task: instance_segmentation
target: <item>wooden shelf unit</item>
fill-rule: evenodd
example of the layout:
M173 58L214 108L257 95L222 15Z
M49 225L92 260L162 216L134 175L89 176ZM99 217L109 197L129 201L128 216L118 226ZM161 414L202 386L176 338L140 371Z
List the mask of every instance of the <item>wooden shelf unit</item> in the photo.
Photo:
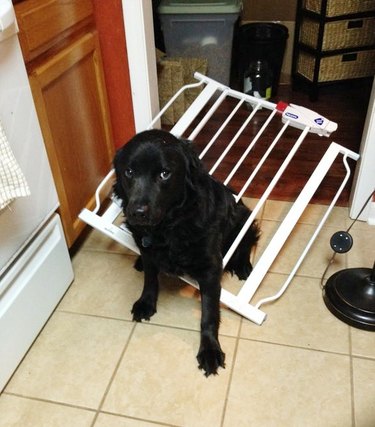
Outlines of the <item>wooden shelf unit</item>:
M354 0L345 2L334 0L298 0L297 8L292 73L294 86L302 82L308 85L311 99L315 101L318 97L318 90L321 85L334 83L340 81L368 77L375 74L375 0L364 1Z

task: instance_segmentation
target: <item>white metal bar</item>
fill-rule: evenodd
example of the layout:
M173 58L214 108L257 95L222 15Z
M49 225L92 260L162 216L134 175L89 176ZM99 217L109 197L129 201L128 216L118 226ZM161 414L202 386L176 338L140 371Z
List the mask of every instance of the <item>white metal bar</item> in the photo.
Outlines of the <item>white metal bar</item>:
M320 161L317 167L312 174L291 208L271 240L261 257L257 262L252 272L239 292L238 297L245 301L250 301L279 252L307 205L337 156L341 151L341 147L337 144L331 143L328 149ZM352 156L349 153L356 154L347 150L348 156Z
M200 122L189 136L188 139L193 141L205 125L225 99L227 95L228 91L229 90L224 90L214 103L207 113L205 115Z
M221 290L220 301L224 304L229 308L239 313L244 317L254 322L260 326L266 318L266 314L254 306L244 302L238 299L239 298L223 288ZM195 281L188 277L183 276L179 278L199 290L199 284Z
M343 162L346 170L346 174L344 179L332 201L322 218L313 234L301 255L293 268L284 284L280 290L273 296L261 299L256 305L257 308L264 304L274 301L280 298L285 292L291 282L293 278L306 256L311 247L326 221L336 203L344 188L350 176L351 172L349 166L347 162L347 153L343 157Z
M227 125L233 117L244 102L244 98L237 103L237 104L230 114L226 119L222 125L208 143L203 151L200 153L199 157L201 160L214 143ZM211 170L210 173L211 175Z
M110 205L106 210L101 216L105 221L113 223L121 213L122 215L123 213L121 206L116 202L118 201L115 201L110 204Z
M224 304L229 308L236 312L241 314L244 317L252 321L258 325L261 325L266 318L266 314L258 308L240 299L228 291L222 288L220 301Z
M108 182L112 177L114 174L114 169L112 169L105 177L101 182L97 188L95 194L95 199L96 205L93 211L94 215L95 214L99 211L101 203L100 198L100 194L103 188Z
M224 185L227 185L230 181L236 172L248 155L270 122L277 112L275 108L271 113L263 125L245 151L233 169L224 182Z
M254 108L252 112L247 118L239 129L226 148L215 164L211 169L208 174L213 174L216 169L221 162L237 140L256 113L260 107L260 104L257 104Z
M204 84L203 80L197 83L189 84L184 86L179 89L176 93L165 105L150 123L147 129L152 129L154 126L168 109L183 92L189 89L196 88Z
M236 202L238 202L241 198L262 166L275 146L278 142L288 126L289 126L289 121L287 121L282 128L265 153L260 160L252 173L239 193L236 197Z
M134 240L130 231L125 228L121 228L108 221L104 218L95 214L94 212L87 209L83 209L79 214L79 218L94 228L100 231L104 234L138 254L140 253L139 249L136 244ZM113 208L114 203L110 206Z
M245 101L253 105L255 105L259 103L262 107L267 109L272 110L276 108L276 104L261 98L257 98L253 96L237 91L226 86L198 72L195 72L194 77L195 78L200 81L204 81L206 84L215 83L218 90L227 91L228 95L234 98L239 99L245 99Z
M208 84L185 112L183 115L174 126L170 132L177 137L181 137L196 117L212 97L218 89L218 85L213 81Z
M225 266L228 262L231 257L244 236L254 220L259 211L265 202L275 186L296 152L302 143L306 136L310 128L306 127L297 140L293 147L290 151L274 177L254 208L251 214L234 241L229 249L225 255L223 259L223 265Z

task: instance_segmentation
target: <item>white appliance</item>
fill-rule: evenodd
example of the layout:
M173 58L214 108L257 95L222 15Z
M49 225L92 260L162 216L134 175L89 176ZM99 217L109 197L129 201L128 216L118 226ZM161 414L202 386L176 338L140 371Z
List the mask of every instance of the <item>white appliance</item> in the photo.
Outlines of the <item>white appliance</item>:
M0 392L5 385L43 326L73 279L73 271L59 216L55 212L58 205L58 200L36 113L17 34L17 25L11 0L0 0L0 120L11 149L25 177L30 189L30 196L15 199L6 207L0 211Z

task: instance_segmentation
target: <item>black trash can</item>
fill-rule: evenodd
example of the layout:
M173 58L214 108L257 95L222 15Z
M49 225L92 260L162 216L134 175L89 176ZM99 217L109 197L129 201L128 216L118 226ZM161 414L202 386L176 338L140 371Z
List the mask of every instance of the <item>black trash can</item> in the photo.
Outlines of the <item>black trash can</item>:
M254 69L254 64L263 64L264 68L268 68L272 76L272 96L276 95L279 83L281 70L285 51L286 43L288 36L288 29L284 25L276 23L260 23L255 23L245 24L240 27L238 36L239 48L239 56L238 60L239 72L239 77L242 83L251 70ZM268 73L268 80L270 74Z

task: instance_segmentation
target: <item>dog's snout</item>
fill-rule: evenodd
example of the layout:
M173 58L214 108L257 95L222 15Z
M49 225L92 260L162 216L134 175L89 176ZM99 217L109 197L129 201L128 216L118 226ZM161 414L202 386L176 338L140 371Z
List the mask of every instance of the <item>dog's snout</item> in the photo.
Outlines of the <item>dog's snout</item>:
M142 218L146 217L149 210L149 209L147 205L143 205L136 207L136 208L134 212L134 216L141 218Z
M129 208L128 211L128 218L131 222L138 223L142 223L148 220L149 214L149 206L145 204L137 204Z

